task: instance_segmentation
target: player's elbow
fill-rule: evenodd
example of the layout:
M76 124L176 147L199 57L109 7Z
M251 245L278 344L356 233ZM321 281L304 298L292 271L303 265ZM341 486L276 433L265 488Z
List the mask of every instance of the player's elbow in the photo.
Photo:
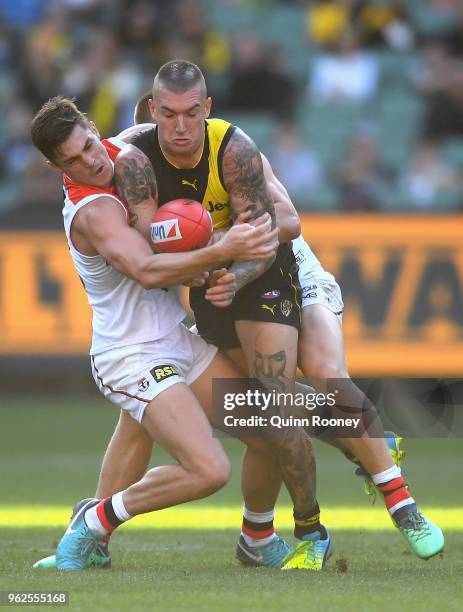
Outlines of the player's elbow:
M292 215L286 219L279 227L279 239L280 243L285 243L295 239L300 236L301 232L301 225L299 217L296 215Z
M285 243L297 238L301 233L301 225L299 216L292 204L283 202L276 202L275 206L277 217L277 223L279 230L279 243Z
M302 230L299 216L298 215L292 217L290 226L291 232L291 240L298 238L300 235Z
M145 273L141 273L137 275L136 275L134 279L146 290L157 288L160 286L157 281L157 279L154 279L152 275L144 274Z
M146 290L166 287L167 283L162 274L158 271L148 270L145 268L141 268L133 275L135 280Z

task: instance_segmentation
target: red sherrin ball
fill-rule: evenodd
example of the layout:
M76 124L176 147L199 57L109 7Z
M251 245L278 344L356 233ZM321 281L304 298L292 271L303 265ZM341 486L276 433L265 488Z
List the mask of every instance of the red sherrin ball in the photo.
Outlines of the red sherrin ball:
M212 220L208 211L198 202L188 199L175 199L159 207L152 220L150 234L155 250L159 252L183 252L197 249L207 245L211 237L213 229Z

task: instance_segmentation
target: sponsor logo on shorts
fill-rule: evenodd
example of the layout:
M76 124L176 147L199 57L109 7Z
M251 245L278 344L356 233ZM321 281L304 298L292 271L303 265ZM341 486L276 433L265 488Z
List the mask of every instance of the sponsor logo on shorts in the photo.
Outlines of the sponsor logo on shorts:
M176 368L172 365L159 365L152 369L150 372L156 382L161 382L166 379L170 377L176 375L180 375Z
M318 295L317 292L308 292L304 291L303 294L303 298L317 298Z
M304 254L300 251L298 251L295 255L294 253L296 263L299 265L300 264L305 260Z
M289 316L292 310L293 305L291 301L286 299L287 300L283 300L280 304L280 308L282 313L285 317Z
M261 298L266 299L274 299L279 297L280 295L280 291L278 290L272 290L261 295Z
M274 311L276 307L276 304L272 305L272 306L265 304L261 304L261 309L270 311L271 312L273 316L275 316L275 312Z
M317 291L313 291L319 287L316 285L310 285L308 286L303 288L302 294L303 298L317 298L318 294Z
M144 392L149 388L150 384L149 380L147 378L143 377L138 382L138 390L142 392Z

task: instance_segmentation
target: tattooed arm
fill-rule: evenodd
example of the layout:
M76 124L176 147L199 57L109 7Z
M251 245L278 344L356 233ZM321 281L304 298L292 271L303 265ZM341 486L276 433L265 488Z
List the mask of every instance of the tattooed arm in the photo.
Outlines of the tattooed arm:
M248 221L256 219L266 212L272 216L272 228L275 228L275 211L272 198L269 193L264 175L262 159L259 150L250 138L240 130L236 128L224 152L222 167L225 186L229 194L231 211L233 221L242 211L251 211L251 217ZM257 278L267 270L274 261L274 255L264 261L245 261L233 263L229 270L236 276L236 291Z
M131 226L138 230L145 238L150 239L150 224L157 207L157 186L154 171L151 163L145 154L136 146L128 144L121 149L115 161L115 184L119 195L128 207L130 218Z

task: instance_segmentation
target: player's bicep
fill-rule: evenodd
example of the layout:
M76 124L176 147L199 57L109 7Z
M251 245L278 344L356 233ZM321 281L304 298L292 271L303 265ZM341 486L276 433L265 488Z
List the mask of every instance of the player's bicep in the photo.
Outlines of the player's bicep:
M150 245L139 232L128 225L126 214L122 206L112 198L98 200L94 205L90 204L85 207L85 214L80 221L80 228L95 250L112 266L123 274L137 280L146 261L153 254Z
M127 206L130 214L130 224L148 239L150 231L150 224L157 207L157 186L154 171L151 163L145 154L134 145L126 145L119 153L115 161L115 183L118 194Z
M252 140L240 130L236 129L226 147L223 158L222 167L224 183L229 195L231 213L233 220L242 212L251 210L252 218L257 218L265 212L269 212L274 220L274 206L268 190L264 174L261 154Z

